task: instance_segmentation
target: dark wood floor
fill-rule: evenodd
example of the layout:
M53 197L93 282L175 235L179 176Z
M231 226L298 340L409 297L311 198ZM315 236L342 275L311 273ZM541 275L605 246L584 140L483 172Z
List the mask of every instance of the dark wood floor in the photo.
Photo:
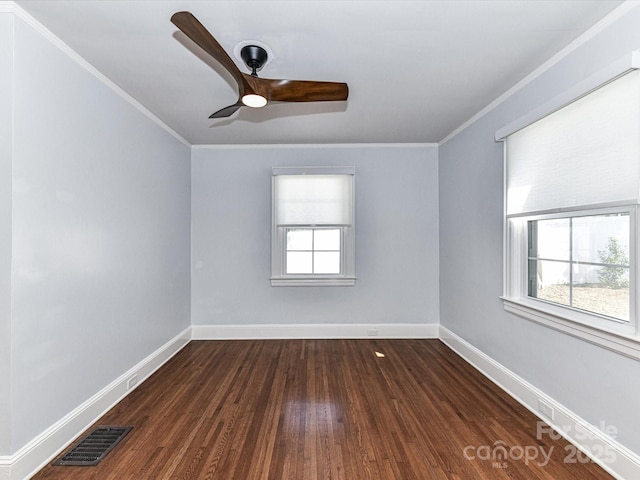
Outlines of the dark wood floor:
M489 479L612 479L594 463L565 463L572 450L568 444L537 433L537 418L462 360L438 340L281 340L273 341L194 341L99 421L99 425L132 425L134 430L96 467L46 466L35 479L136 479L280 480L319 479L370 480ZM544 462L550 451L552 460Z

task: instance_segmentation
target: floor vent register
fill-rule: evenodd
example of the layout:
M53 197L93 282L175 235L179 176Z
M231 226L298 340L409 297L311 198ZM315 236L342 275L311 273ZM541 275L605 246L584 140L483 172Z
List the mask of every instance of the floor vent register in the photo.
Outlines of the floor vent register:
M128 434L132 427L110 426L99 426L92 431L71 447L67 453L53 463L53 465L60 466L95 466Z

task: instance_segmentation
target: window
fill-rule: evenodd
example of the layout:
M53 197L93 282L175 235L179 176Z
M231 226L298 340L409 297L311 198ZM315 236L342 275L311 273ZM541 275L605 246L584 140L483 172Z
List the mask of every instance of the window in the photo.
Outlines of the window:
M272 246L272 269L271 286L295 286L316 285L331 286L354 285L355 280L354 255L354 177L355 171L353 167L275 167L273 171Z
M617 213L551 218L528 221L528 244L527 293L530 298L556 304L599 315L621 322L630 321L629 274L630 270L629 255L630 211Z
M505 243L504 298L505 309L524 317L640 358L637 304L638 293L636 248L638 241L636 214L640 186L640 71L626 69L611 81L590 90L585 94L525 126L516 121L517 129L495 137L505 141Z

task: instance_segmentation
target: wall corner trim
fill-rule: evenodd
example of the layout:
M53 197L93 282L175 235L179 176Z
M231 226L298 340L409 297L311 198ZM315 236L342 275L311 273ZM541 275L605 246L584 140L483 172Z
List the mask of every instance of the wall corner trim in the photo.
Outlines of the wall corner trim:
M327 143L305 144L301 143L281 144L283 143L265 144L248 143L238 144L196 144L192 145L192 150L242 150L265 149L335 149L362 148L374 148L379 149L384 148L395 149L412 148L410 149L421 148L438 148L439 143L427 142L416 142L412 143Z
M156 350L90 398L70 412L24 446L13 455L0 457L0 480L23 480L31 477L61 452L79 435L111 408L125 397L190 342L191 338L191 327L188 327L172 339ZM138 375L138 383L127 391L127 380L134 375Z
M587 422L576 414L463 339L440 324L438 338L472 366L539 418L549 425L557 432L614 477L620 479L640 478L640 456L628 449L613 438ZM554 421L543 416L538 409L539 400L550 406L555 410ZM595 453L601 453L604 459L598 457Z

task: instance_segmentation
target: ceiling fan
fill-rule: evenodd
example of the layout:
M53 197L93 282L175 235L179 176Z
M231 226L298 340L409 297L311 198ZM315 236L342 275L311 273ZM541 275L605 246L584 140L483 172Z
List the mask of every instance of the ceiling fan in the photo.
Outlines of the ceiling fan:
M309 81L259 78L256 72L263 66L267 59L267 53L262 47L255 45L248 45L242 48L241 57L252 71L250 75L241 72L237 66L213 36L189 11L176 12L170 20L188 37L223 66L231 75L237 83L239 94L238 101L234 104L223 108L212 114L209 118L222 118L232 116L240 107L247 106L257 108L272 102L306 102L329 101L345 101L348 96L348 87L346 83L317 81Z

